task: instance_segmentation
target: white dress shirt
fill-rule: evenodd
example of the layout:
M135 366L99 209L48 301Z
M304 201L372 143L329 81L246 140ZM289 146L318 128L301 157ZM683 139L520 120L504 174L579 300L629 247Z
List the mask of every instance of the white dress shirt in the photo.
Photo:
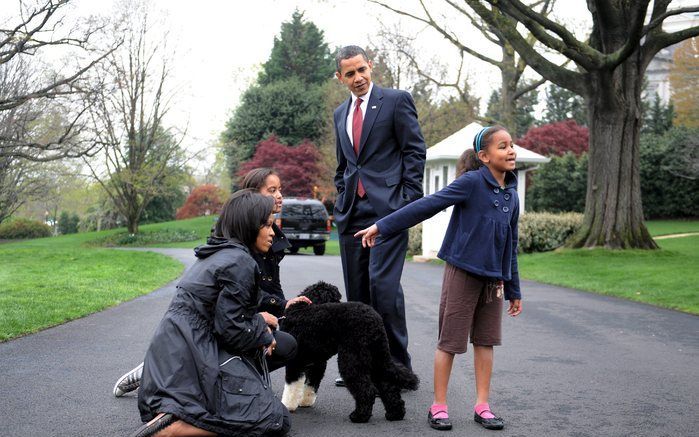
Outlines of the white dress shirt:
M360 108L362 112L362 120L366 119L366 112L368 105L368 101L372 91L373 87L373 82L371 82L369 89L364 95L360 96L355 96L352 92L351 97L351 107L347 119L346 126L346 130L352 144L354 146L353 137L353 117L355 109L356 99L358 98L362 98L362 103L360 104Z

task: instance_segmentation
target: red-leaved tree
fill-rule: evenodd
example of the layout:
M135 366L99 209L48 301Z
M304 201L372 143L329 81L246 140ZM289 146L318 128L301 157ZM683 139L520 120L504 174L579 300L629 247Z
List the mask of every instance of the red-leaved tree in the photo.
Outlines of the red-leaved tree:
M281 180L284 196L313 197L313 189L320 177L320 154L315 146L309 141L305 141L296 146L287 146L280 143L276 136L272 136L257 145L253 158L243 164L238 174L240 180L250 170L260 167L268 167L273 169L278 173Z
M176 219L178 220L219 213L225 199L225 195L224 191L214 184L205 184L194 188L186 200L183 206L176 211Z
M540 154L548 156L553 155L561 156L566 152L570 152L578 156L589 150L589 131L587 127L578 125L574 120L571 119L531 128L527 132L522 138L516 140L516 144Z

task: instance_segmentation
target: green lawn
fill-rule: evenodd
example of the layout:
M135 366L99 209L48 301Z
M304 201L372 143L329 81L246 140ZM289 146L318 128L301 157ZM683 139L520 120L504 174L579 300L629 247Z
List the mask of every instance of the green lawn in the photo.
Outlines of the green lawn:
M154 290L179 276L184 268L180 263L166 256L153 253L116 250L90 247L84 243L122 230L124 229L84 233L38 239L0 245L0 342L17 336L38 331L118 304ZM156 230L171 227L182 229L197 229L200 235L207 235L212 222L212 217L201 217L196 219L141 226L142 230Z
M699 220L655 220L646 222L647 228L652 236L658 236L672 234L688 233L699 232Z
M558 250L553 252L519 255L520 276L531 280L610 295L692 313L699 314L699 246L699 236L686 237L658 240L661 250L653 251L630 250L614 251L600 249ZM657 226L651 225L655 232L673 233L686 232L692 228L691 222L687 222L688 226L681 231L669 228L664 223Z

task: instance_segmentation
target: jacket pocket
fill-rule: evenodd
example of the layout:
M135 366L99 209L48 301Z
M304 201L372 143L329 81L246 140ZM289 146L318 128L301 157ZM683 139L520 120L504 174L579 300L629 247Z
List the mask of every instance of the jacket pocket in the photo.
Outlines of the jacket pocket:
M232 357L225 365L220 367L220 390L219 403L220 415L230 422L257 423L262 420L259 398L261 393L266 389L261 379L257 377L245 362L239 357Z

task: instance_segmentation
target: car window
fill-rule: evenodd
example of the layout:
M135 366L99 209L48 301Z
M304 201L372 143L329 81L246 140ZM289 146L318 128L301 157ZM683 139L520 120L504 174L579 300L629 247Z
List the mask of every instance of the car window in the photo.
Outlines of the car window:
M299 204L292 204L290 205L283 205L283 215L294 216L304 216L310 218L325 218L326 213L324 207L319 205Z

